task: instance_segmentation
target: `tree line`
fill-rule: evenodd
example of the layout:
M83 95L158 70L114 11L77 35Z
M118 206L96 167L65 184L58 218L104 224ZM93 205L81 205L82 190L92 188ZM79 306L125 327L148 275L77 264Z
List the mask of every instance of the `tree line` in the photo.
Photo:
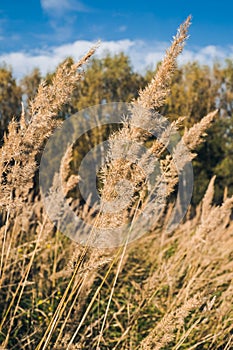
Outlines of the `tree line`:
M201 144L198 150L198 157L193 160L194 174L194 190L192 202L195 207L202 198L211 177L216 174L216 186L215 203L221 203L224 193L233 194L233 179L232 175L233 163L233 60L226 59L224 64L214 63L210 66L201 65L196 62L191 62L178 67L172 80L171 91L165 105L161 110L161 114L173 120L181 116L185 117L185 126L190 127L205 115L217 108L219 109L219 115L208 132L205 143ZM84 79L78 83L69 103L64 107L59 116L61 118L65 118L83 109L100 103L117 102L129 102L138 97L138 91L147 85L155 71L147 70L144 75L134 71L129 58L125 54L121 53L113 56L108 54L103 59L93 58L87 67ZM41 81L43 80L49 85L55 72L49 73L43 78L39 69L35 69L18 82L14 77L11 68L3 64L0 68L0 137L2 142L9 122L13 117L18 118L21 113L21 100L24 104L26 109L26 116L29 120L27 108L34 97ZM74 154L77 159L82 152L80 150ZM72 58L69 63L72 64Z

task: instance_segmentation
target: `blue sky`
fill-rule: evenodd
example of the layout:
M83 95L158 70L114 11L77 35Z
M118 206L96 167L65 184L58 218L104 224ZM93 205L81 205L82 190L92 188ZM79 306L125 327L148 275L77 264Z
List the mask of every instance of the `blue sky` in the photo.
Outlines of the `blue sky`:
M216 58L233 57L233 2L229 0L215 1L186 0L170 1L131 1L123 0L113 1L101 0L97 1L89 0L80 1L76 0L1 0L0 5L0 62L4 61L12 66L14 74L19 77L28 72L35 66L39 66L43 73L54 68L66 55L71 55L77 58L89 48L91 44L101 39L103 44L99 52L99 56L107 51L114 53L124 50L130 57L135 70L141 70L154 64L158 61L175 33L178 26L190 13L193 17L190 37L182 59L184 61L196 59L203 63L207 63Z

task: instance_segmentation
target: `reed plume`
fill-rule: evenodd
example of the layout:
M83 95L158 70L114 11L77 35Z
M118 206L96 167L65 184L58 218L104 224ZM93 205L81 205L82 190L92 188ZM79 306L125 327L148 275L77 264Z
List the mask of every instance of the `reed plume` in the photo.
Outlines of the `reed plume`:
M70 99L77 82L84 75L80 70L81 66L87 62L94 53L97 47L93 47L79 62L74 64L70 68L69 59L59 66L52 80L52 84L47 84L45 81L40 84L37 95L30 105L30 120L28 125L26 125L23 109L21 119L18 123L14 120L10 123L8 133L4 138L4 143L0 151L0 170L2 175L0 200L1 206L18 205L26 200L29 190L33 187L34 181L33 177L38 166L37 161L37 157L42 150L45 141L62 122L57 116L58 112L65 103Z

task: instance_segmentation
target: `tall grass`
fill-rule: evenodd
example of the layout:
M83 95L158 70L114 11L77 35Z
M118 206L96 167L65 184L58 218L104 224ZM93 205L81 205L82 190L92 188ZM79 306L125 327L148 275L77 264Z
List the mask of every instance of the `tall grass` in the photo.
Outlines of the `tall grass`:
M1 314L0 331L0 344L3 349L180 349L233 349L233 310L232 306L233 278L233 224L231 217L233 198L225 198L221 206L213 206L214 178L210 182L205 196L197 209L195 217L188 217L171 233L166 230L172 210L172 204L163 207L159 222L155 221L150 232L132 243L126 242L118 248L98 249L87 245L83 247L64 236L50 221L44 209L40 194L33 187L36 181L40 156L47 139L62 122L56 116L58 111L68 100L77 82L82 75L79 68L94 54L94 47L80 62L71 66L66 62L57 70L51 85L42 84L30 108L31 116L29 123L25 120L23 112L19 122L12 121L0 152L1 192L1 219L0 310ZM120 160L114 156L119 150L121 139L127 139L133 143L146 141L149 135L145 132L150 124L159 126L159 109L163 104L169 91L169 84L176 65L176 58L182 52L190 22L190 17L180 27L153 80L139 95L138 100L133 101L130 120L125 121L123 128L110 137L108 162L102 170L103 187L100 194L104 203L115 197L115 187L118 181L128 178L133 185L134 191L127 208L123 207L117 214L110 215L103 212L95 218L95 227L120 227L123 222L131 222L129 228L134 234L138 229L133 225L140 210L144 209L148 199L144 191L146 184L145 173L127 161ZM156 183L166 185L166 199L174 192L178 181L177 163L181 169L196 156L192 152L203 139L204 133L218 112L212 112L186 132L175 148L172 157L164 153L169 135L178 128L183 119L173 123L161 133L160 138L152 141L141 164L146 166L152 154L159 159L162 172ZM69 164L72 159L72 149L69 148L61 166L64 180L69 189L78 182L78 178L69 178ZM158 203L154 203L155 207L149 207L150 218L154 221ZM82 208L84 216L92 218L88 205ZM127 187L121 186L121 197L127 196ZM190 152L183 153L183 143Z

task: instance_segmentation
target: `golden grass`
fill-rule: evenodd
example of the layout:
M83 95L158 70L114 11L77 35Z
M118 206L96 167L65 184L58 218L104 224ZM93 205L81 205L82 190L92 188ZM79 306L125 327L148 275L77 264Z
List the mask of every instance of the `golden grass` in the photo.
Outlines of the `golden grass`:
M56 117L58 111L69 98L77 80L82 76L78 70L96 50L92 49L80 62L70 67L68 62L59 67L51 85L42 84L35 99L31 104L31 120L27 125L23 113L19 123L12 121L0 152L1 192L1 221L0 308L1 312L0 331L0 347L10 349L122 349L126 350L149 349L233 349L233 310L232 306L233 278L233 224L231 218L233 198L225 198L221 206L212 205L215 179L211 180L205 196L196 211L195 217L187 219L173 232L168 234L166 229L172 210L172 205L164 207L162 217L153 226L153 230L136 241L127 245L127 237L124 245L118 248L100 249L80 245L69 240L48 219L39 194L35 196L32 190L38 158L46 140L61 122ZM123 208L119 215L98 215L95 226L120 226L122 222L130 220L129 235L136 230L134 223L140 210L144 207L147 199L143 192L146 179L144 172L131 164L114 158L119 139L126 138L133 142L145 140L148 135L143 130L151 123L161 120L157 110L163 103L169 91L169 85L178 54L182 51L190 22L190 17L181 26L154 79L140 94L139 99L132 104L132 119L136 125L126 121L122 129L110 137L109 162L103 170L103 180L102 199L107 200L113 196L116 182L129 175L135 191L127 208ZM160 161L163 176L158 178L158 184L165 183L167 187L166 198L173 192L178 180L176 162L181 170L195 155L183 152L182 144L186 144L189 151L193 151L202 140L203 135L215 116L214 111L186 132L174 151L173 159L168 156ZM171 124L161 135L160 139L153 142L141 163L145 168L152 154L160 157L173 130L177 129L181 120ZM70 147L62 163L63 180L68 183L67 192L78 182L77 178L69 179L67 174L72 153ZM142 107L143 120L138 119L138 109ZM89 216L88 208L84 206L82 215ZM127 195L127 188L122 187L122 198ZM152 215L157 208L150 208Z

